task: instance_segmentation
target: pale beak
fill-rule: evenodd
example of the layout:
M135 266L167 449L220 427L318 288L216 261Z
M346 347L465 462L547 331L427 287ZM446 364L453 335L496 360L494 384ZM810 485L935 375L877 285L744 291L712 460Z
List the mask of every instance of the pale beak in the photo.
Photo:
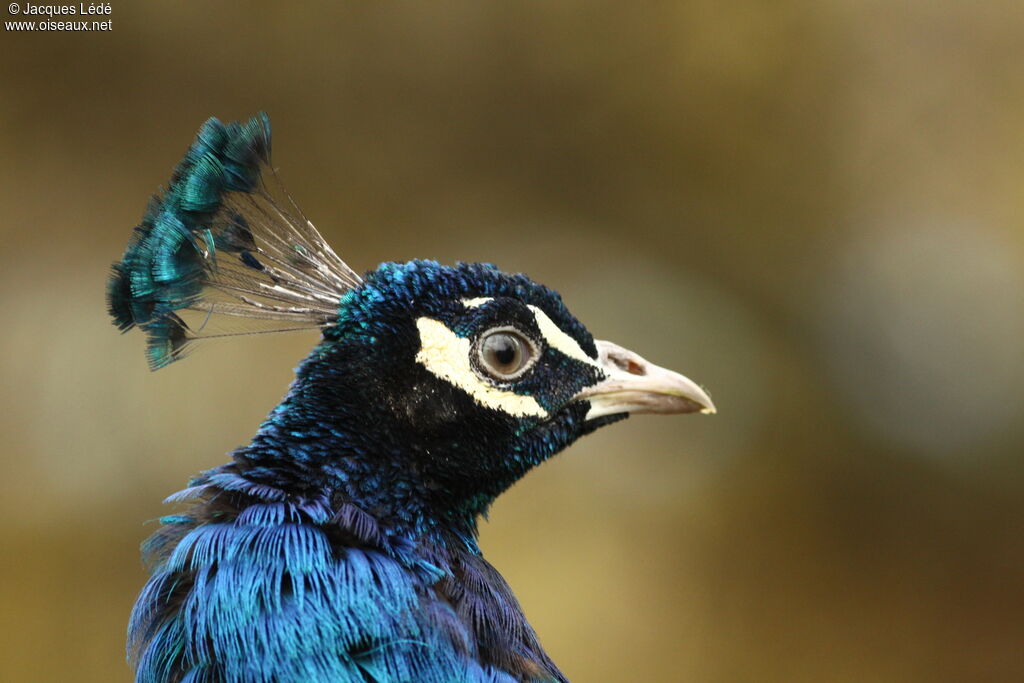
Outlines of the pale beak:
M698 412L711 415L716 412L713 402L706 392L691 380L680 374L653 364L634 353L610 342L597 340L596 344L599 354L598 363L607 377L595 385L585 388L574 396L572 400L588 400L591 406L586 416L587 420L612 414L627 413L643 413L670 414Z

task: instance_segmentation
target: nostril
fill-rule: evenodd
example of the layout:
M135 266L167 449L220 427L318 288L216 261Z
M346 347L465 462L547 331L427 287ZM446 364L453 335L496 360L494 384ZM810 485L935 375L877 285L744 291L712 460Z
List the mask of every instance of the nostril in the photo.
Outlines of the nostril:
M631 374L642 376L646 374L646 370L645 366L629 358L625 363L623 369Z
M609 360L619 369L630 374L641 376L646 375L646 368L645 364L631 357L624 355L615 354L609 356Z

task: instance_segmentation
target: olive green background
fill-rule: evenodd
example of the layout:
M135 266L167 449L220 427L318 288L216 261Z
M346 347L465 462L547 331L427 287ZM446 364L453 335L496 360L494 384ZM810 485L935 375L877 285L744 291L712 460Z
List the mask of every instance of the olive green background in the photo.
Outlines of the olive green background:
M104 312L104 282L152 192L163 183L206 116L237 120L263 108L274 119L274 162L305 212L356 270L415 257L491 261L557 288L595 336L614 340L709 387L720 410L716 417L637 417L594 434L528 476L495 504L481 539L486 555L509 579L550 653L573 681L828 682L1024 681L1024 138L1024 16L1019 1L700 0L676 2L128 2L112 2L112 31L103 33L0 32L0 312L0 431L0 679L15 681L128 681L122 646L127 613L144 578L136 548L166 509L159 501L246 440L279 397L316 334L275 335L210 342L187 360L152 374L145 367L141 334L118 335Z

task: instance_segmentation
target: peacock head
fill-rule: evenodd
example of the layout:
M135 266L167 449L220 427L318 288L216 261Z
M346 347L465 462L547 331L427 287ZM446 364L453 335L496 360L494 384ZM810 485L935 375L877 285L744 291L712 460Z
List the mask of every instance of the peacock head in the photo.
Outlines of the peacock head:
M710 398L700 387L682 375L660 367L613 343L594 340L589 331L568 311L557 293L521 274L507 274L488 264L460 264L452 268L428 260L384 264L342 297L337 321L325 329L323 342L300 370L296 393L318 406L335 406L322 420L336 420L335 429L371 436L355 450L376 452L376 457L397 458L438 497L486 504L530 469L585 434L635 413L715 412Z
M325 473L361 501L392 500L407 488L431 499L433 507L475 514L528 470L594 429L636 413L714 413L711 398L695 383L610 342L599 341L567 310L558 294L520 274L507 274L488 264L441 265L432 261L386 263L361 278L336 255L281 187L275 195L266 180L276 178L269 163L270 121L262 114L245 123L206 122L163 194L153 199L108 287L109 310L122 331L138 325L148 334L150 366L160 368L181 357L194 339L255 331L211 332L210 321L224 318L271 326L268 330L318 328L324 338L298 370L295 384L250 445L235 455L252 477L292 485L296 480L308 487L319 486Z

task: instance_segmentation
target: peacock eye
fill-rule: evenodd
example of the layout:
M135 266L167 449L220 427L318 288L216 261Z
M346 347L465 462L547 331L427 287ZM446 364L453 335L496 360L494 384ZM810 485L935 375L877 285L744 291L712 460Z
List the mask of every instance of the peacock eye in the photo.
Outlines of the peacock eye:
M535 361L538 354L533 343L515 329L502 328L489 331L481 337L478 348L480 364L485 372L492 378L499 381L508 381L516 379L527 371Z

